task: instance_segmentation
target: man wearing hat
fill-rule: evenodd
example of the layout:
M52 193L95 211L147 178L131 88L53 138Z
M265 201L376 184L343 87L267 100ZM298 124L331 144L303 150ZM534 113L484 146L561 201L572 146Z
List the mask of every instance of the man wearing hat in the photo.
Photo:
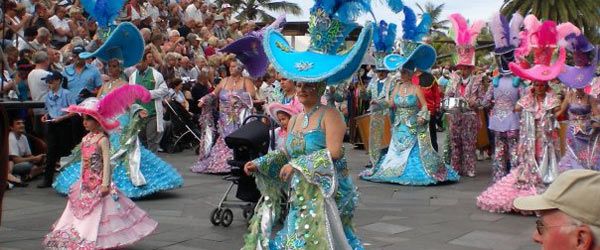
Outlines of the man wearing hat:
M214 26L212 31L215 36L220 39L227 39L228 35L227 29L225 26L225 18L221 15L216 15L214 19Z
M45 104L46 114L42 116L41 121L46 124L47 128L46 144L48 148L46 168L45 167L44 181L37 188L46 188L50 187L52 183L56 165L60 157L68 155L73 145L72 134L71 117L75 113L66 113L63 109L76 104L74 97L69 90L62 88L63 77L61 73L57 71L50 71L46 77L42 78L47 84L49 88L49 92L45 96Z
M480 106L482 98L485 93L482 83L482 75L472 74L475 67L475 47L476 39L481 29L486 24L482 21L476 21L469 29L466 20L461 14L453 14L449 17L453 20L455 35L454 40L456 44L457 56L458 58L456 68L460 70L460 74L453 74L449 85L446 91L446 96L450 98L454 98L464 105L458 107L454 107L452 112L448 114L449 127L451 164L454 169L462 176L475 177L477 131L481 125L477 111Z
M542 245L542 249L589 250L600 250L600 173L596 171L579 169L567 171L560 175L556 179L543 194L539 195L518 198L514 200L513 206L522 211L528 211L535 212L538 216L535 230L532 237L535 242Z
M80 53L85 52L85 47L78 45L73 48L72 52L74 59L74 63L64 68L63 74L66 78L67 82L67 88L75 98L78 103L83 101L84 97L80 96L84 89L93 94L102 86L101 74L97 68L87 64L85 59L80 58L79 55Z

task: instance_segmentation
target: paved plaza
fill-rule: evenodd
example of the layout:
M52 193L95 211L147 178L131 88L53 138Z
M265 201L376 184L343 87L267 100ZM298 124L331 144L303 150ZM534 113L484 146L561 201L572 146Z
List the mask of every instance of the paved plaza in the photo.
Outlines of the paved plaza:
M494 214L479 210L475 205L475 197L490 183L490 160L479 162L477 178L462 178L459 183L428 187L414 187L374 183L358 180L357 176L368 160L365 151L349 150L349 166L361 193L360 204L355 214L355 222L358 233L367 249L450 250L474 250L479 249L512 250L539 249L530 239L535 223L535 218L516 215ZM220 176L194 174L187 169L197 157L189 151L171 155L161 154L163 158L174 165L185 178L184 188L161 193L135 202L142 208L149 212L150 216L159 222L157 231L129 249L153 249L176 250L201 249L239 249L242 245L246 224L240 209L234 209L234 221L230 227L213 226L209 221L209 214L218 202L229 183ZM40 249L42 238L48 231L51 224L58 219L66 204L66 197L59 196L51 189L36 189L39 180L31 183L28 188L16 188L7 192L4 199L3 218L0 230L0 249Z

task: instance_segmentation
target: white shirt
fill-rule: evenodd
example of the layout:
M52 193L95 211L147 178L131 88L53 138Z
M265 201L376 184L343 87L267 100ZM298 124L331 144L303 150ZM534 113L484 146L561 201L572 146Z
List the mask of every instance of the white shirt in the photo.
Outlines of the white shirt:
M18 156L20 157L32 155L27 138L25 135L21 135L18 139L14 132L10 132L9 135L8 142L9 140L9 155L12 156Z
M203 22L203 18L202 13L198 10L194 4L189 4L185 10L185 13L186 21L190 19L192 19L196 21L197 22Z
M44 96L49 92L48 86L42 78L46 77L49 73L48 71L41 69L33 69L28 75L27 80L31 95L33 101L44 101Z
M58 16L54 15L48 19L55 29L59 29L59 28L63 29L70 30L67 17L61 20ZM61 42L67 42L68 38L67 36L59 36L59 35L55 33L53 36L53 40Z
M144 6L149 17L150 16L154 22L156 22L160 16L160 13L159 8L148 3L145 3Z

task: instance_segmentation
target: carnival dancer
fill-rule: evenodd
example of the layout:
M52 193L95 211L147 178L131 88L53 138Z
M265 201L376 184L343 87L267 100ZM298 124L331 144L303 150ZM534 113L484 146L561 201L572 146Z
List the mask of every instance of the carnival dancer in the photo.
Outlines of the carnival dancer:
M395 114L390 145L387 153L377 165L370 169L365 170L359 175L362 179L375 182L386 182L407 185L429 185L447 181L459 181L459 174L445 163L433 148L429 137L428 124L430 116L423 93L419 86L412 85L412 70L404 68L401 72L401 79L396 83L393 91L386 103L380 104L392 108ZM425 60L422 56L418 58Z
M362 59L369 48L373 27L370 23L364 26L357 41L349 51L342 55L337 55L338 50L354 23L345 11L351 6L362 6L353 1L338 0L327 2L317 1L311 11L309 26L311 40L309 50L305 52L296 52L288 43L282 34L271 29L265 33L264 47L271 62L283 77L298 82L296 86L298 101L304 106L304 112L291 118L285 149L272 152L245 165L245 171L254 173L259 188L263 196L257 205L246 236L244 249L364 249L356 236L352 224L353 212L357 204L358 194L349 174L344 156L343 139L346 130L342 115L335 108L319 103L327 85L340 84L350 77L360 66ZM289 179L291 190L289 197L290 208L282 228L273 238L271 234L276 220L280 215L281 190Z
M516 167L518 163L516 156L519 132L519 114L514 111L516 103L521 98L521 93L524 89L521 83L521 79L513 75L509 68L509 63L515 61L515 49L519 47L521 42L520 33L523 22L523 18L519 13L515 13L509 23L507 19L498 12L491 18L490 27L494 39L495 47L494 53L499 73L500 74L492 79L492 83L488 89L484 98L483 106L492 108L489 115L489 129L493 131L494 135L494 153L492 171L492 181L497 181L503 177L508 173L510 167Z
M440 110L440 105L443 95L433 75L429 72L431 68L417 68L413 77L413 83L420 87L424 97L430 114L430 118L428 122L431 144L436 153L438 151L437 134L436 124L439 116L438 113ZM429 34L430 27L432 23L431 16L427 13L423 14L421 22L417 26L417 19L413 10L409 6L404 6L404 14L405 18L402 23L403 31L403 39L402 43L403 47L403 51L405 55L409 55L410 52L414 51L414 47L422 43L424 38Z
M218 98L219 108L218 129L219 134L210 154L201 158L190 168L192 172L217 174L220 173L229 173L231 169L227 162L228 159L232 157L232 151L225 144L224 138L241 126L244 119L252 113L252 104L255 94L255 87L250 79L242 76L243 67L236 61L229 62L229 70L231 76L224 78L214 91L200 99L198 106L202 108L204 105L208 105Z
M598 130L594 129L593 122L598 126L597 120L594 120L594 116L598 114L597 108L598 103L596 98L585 93L584 88L588 87L595 76L595 71L598 64L598 49L590 43L583 34L572 33L565 38L566 43L566 47L573 55L575 66L565 66L565 70L558 76L562 83L571 88L575 88L575 91L568 92L559 112L560 115L567 111L568 117L568 126L566 134L565 153L559 163L559 171L562 172L572 169L587 169L600 170L600 143Z
M183 186L183 179L177 170L144 147L139 141L138 134L143 119L149 114L139 104L134 104L118 117L120 126L117 133L110 134L110 139L112 151L111 156L111 161L116 164L112 176L113 181L122 193L131 198L140 198L161 191L177 188ZM131 66L142 57L143 49L143 38L135 26L125 22L118 26L98 50L92 53L83 53L79 55L85 58L96 57L106 62L108 66L109 81L103 85L98 94L99 99L125 85L129 84L125 79L123 72L123 67ZM81 148L77 147L63 165L62 171L54 181L53 186L60 194L67 194L71 185L77 181L80 175L80 160ZM106 53L107 48L115 52L118 48L122 53Z
M449 16L453 25L458 61L456 68L460 71L459 75L455 73L451 75L451 80L445 96L448 98L456 98L467 105L459 110L447 114L449 125L449 131L450 141L448 141L451 158L451 165L460 175L464 176L475 177L476 155L476 146L477 132L481 124L480 119L477 112L481 105L482 98L485 93L482 83L482 75L473 74L475 63L475 44L480 31L485 25L484 21L479 20L473 23L469 29L466 19L461 14L453 14Z
M102 99L88 98L78 106L69 106L67 112L83 114L84 118L83 125L89 132L83 139L81 145L81 179L70 188L68 203L60 219L53 225L52 230L44 239L43 246L47 249L109 249L126 246L134 243L153 232L157 226L157 222L148 217L147 213L138 207L117 188L111 181L110 144L107 132L120 126L115 118L137 99L150 101L150 95L143 87L127 85L123 91L115 91Z
M558 164L559 146L558 126L556 115L560 105L560 101L558 97L548 85L548 81L555 79L562 71L566 57L565 48L560 48L558 58L554 64L550 66L553 53L556 49L557 39L556 24L552 21L545 21L542 25L533 15L525 17L525 24L529 38L529 43L534 52L535 65L529 69L525 69L515 62L509 64L510 69L517 76L532 81L532 85L520 99L514 111L521 113L519 136L519 141L517 149L518 164L504 177L496 182L477 197L477 206L484 210L503 213L513 211L513 200L518 197L533 195L542 192L545 188L545 184L552 182L558 174ZM536 22L536 25L529 25L528 22Z
M375 29L373 37L375 49L373 55L375 59L375 67L376 77L372 78L365 90L364 96L371 101L370 109L369 134L368 151L371 166L375 166L379 160L383 149L382 144L385 126L385 121L389 115L388 109L380 109L376 110L375 106L379 102L387 100L393 87L392 77L389 76L389 71L384 65L383 61L385 57L392 52L394 43L396 36L396 24L390 22L389 24L382 20Z

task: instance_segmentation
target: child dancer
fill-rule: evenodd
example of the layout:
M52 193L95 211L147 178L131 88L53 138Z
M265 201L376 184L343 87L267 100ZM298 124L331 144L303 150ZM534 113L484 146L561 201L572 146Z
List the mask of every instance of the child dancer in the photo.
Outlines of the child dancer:
M278 123L279 127L275 129L276 147L279 149L283 149L285 146L285 138L287 138L288 130L288 122L290 121L291 117L301 112L302 108L289 104L283 104L276 102L268 105L267 108L270 117Z
M67 112L83 114L83 125L89 133L82 139L81 148L82 161L81 179L70 188L67 206L58 221L53 225L53 229L44 239L43 246L48 249L104 249L121 247L130 245L153 232L157 226L157 222L148 217L147 213L138 207L118 190L115 185L111 184L110 147L107 131L118 127L118 121L113 119L122 112L137 99L150 100L150 93L138 85L127 85L120 88L128 88L128 91L116 91L101 100L94 98L88 98L77 106L73 105L67 108Z

